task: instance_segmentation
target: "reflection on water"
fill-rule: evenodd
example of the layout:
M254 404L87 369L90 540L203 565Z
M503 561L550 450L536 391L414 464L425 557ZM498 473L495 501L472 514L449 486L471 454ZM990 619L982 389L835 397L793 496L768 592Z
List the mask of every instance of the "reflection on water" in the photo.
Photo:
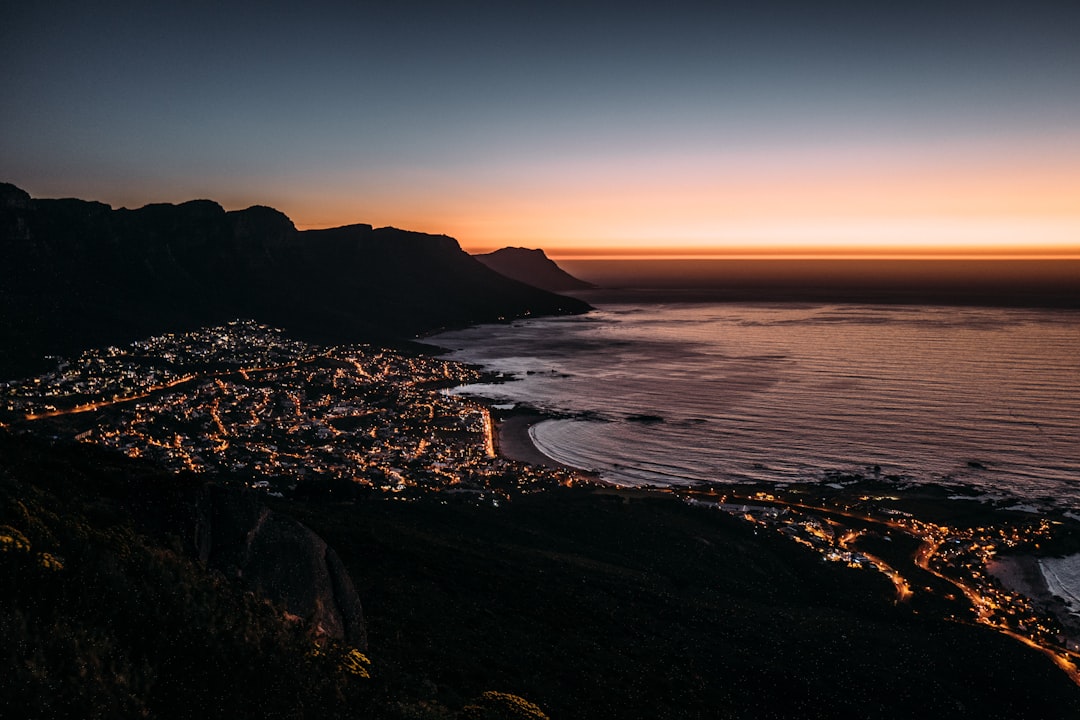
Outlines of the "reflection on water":
M611 304L586 317L551 318L445 333L432 340L455 350L450 356L515 375L519 381L464 389L500 402L523 402L581 417L544 422L532 429L539 448L561 462L601 471L606 477L628 483L672 483L701 480L816 480L826 470L863 471L878 464L883 474L904 474L918 480L952 480L1039 497L1056 497L1080 505L1080 328L1080 313L1071 311L905 306L808 306L749 304Z

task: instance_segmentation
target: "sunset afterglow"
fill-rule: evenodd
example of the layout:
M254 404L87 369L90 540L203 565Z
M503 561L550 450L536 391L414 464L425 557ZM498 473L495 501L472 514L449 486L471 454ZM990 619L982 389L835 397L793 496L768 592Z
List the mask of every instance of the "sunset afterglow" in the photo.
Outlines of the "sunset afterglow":
M1080 718L1080 23L1080 0L630 2L610 0L42 2L5 2L0 22L0 637L0 717L555 719L710 718Z
M375 187L373 194L388 193L375 204L385 224L395 224L394 217L414 217L410 227L453 235L470 251L486 252L508 244L543 247L555 256L636 255L871 255L1080 257L1080 151L1066 163L1059 152L1045 146L1023 159L996 156L993 148L982 148L985 157L945 150L941 157L913 160L900 153L880 150L867 159L854 157L855 150L780 158L764 150L733 162L722 157L640 158L613 159L590 168L570 159L554 165L525 165L495 182L481 178L482 187L456 187L425 204ZM352 206L345 195L312 199L314 206L299 205L294 218L321 218L310 227L348 223L347 215L335 216L336 208Z
M0 153L7 178L38 197L86 196L121 208L207 197L233 209L264 203L284 211L302 229L364 223L452 235L471 253L512 245L544 248L553 256L874 256L1080 257L1080 100L1074 85L1080 69L1074 10L1049 4L1033 8L882 8L788 4L728 11L692 6L677 9L547 5L542 13L491 7L463 18L436 4L419 12L341 3L319 13L283 8L251 14L193 8L19 9L3 31L0 57L11 70L0 81L8 110L0 120ZM166 25L169 37L149 42Z

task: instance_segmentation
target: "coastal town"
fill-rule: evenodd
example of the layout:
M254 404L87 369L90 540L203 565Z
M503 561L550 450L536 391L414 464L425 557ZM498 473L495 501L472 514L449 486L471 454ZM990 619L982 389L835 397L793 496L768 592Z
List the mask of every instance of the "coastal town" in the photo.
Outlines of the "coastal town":
M446 391L484 378L476 368L418 353L411 354L370 345L324 347L288 337L283 331L251 321L240 320L187 333L168 333L118 347L89 350L72 359L52 358L54 369L42 375L0 383L0 423L14 433L31 433L101 446L173 471L195 473L277 496L352 499L373 496L403 500L463 501L495 505L519 495L565 486L595 486L596 478L559 465L518 462L498 453L498 426L488 406ZM1080 684L1080 617L1022 569L1054 543L1080 544L1080 521L1068 513L1049 514L1004 501L994 505L954 489L913 485L873 472L870 476L824 477L820 481L772 486L696 486L631 490L608 488L603 492L674 494L690 504L711 508L752 523L756 531L775 532L852 571L881 573L893 584L895 604L958 622L985 625L1043 652Z
M1037 568L1041 551L1053 543L1075 543L1080 526L1070 512L1055 513L1051 518L1028 507L1008 503L995 509L978 496L938 487L907 487L898 479L888 482L856 476L844 481L778 486L765 491L751 487L729 490L695 488L677 491L688 503L713 508L746 521L763 530L774 531L820 554L823 561L841 563L850 569L881 572L894 586L896 603L917 612L933 613L956 622L985 625L1042 652L1080 685L1080 619L1062 598L1052 595ZM936 507L933 520L921 519L913 511L926 506L930 500Z
M0 421L18 431L45 432L107 447L175 471L209 474L271 493L329 493L347 497L374 491L405 499L436 493L495 502L510 495L574 481L576 474L564 469L529 466L496 456L493 421L487 407L442 391L480 378L477 369L424 355L411 355L366 345L322 347L288 338L282 331L250 321L237 321L184 334L165 334L120 347L86 351L72 361L55 357L56 369L38 377L0 383Z

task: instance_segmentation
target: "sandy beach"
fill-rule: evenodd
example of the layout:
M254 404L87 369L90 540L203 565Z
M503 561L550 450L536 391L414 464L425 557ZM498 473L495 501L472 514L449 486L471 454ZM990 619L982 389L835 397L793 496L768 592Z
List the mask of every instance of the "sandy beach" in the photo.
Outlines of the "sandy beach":
M987 570L1009 590L1025 595L1032 600L1035 605L1044 609L1054 615L1066 630L1069 646L1073 649L1080 649L1080 618L1070 612L1069 608L1061 598L1055 596L1048 584L1038 558L1027 555L999 556L987 565Z
M538 450L530 438L529 429L537 423L547 418L542 413L517 411L507 416L495 419L495 449L497 454L507 459L521 462L559 467L564 467Z
M568 470L580 474L591 474L586 471L563 464L549 457L537 449L530 436L529 430L534 425L551 417L533 410L515 410L501 417L494 416L495 430L494 442L496 454L510 460Z
M1053 599L1036 557L1023 555L997 557L987 565L987 570L1009 590L1022 594L1037 602L1046 603Z

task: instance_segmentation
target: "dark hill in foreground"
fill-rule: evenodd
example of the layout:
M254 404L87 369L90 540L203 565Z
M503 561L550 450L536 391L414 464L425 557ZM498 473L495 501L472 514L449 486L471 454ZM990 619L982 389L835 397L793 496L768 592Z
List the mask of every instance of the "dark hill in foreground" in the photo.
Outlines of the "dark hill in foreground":
M1047 658L998 633L920 615L892 604L893 588L880 574L824 564L816 553L716 511L686 505L668 496L627 496L568 490L521 497L498 506L371 498L355 502L274 500L273 511L303 522L337 550L364 603L369 635L370 678L348 672L346 657L315 653L312 635L185 551L184 520L176 510L195 478L158 473L143 464L86 447L48 446L0 434L0 669L0 717L219 718L523 718L524 714L470 715L463 708L486 690L511 693L536 703L553 718L1054 718L1079 716L1080 692Z
M367 616L373 661L387 669L391 696L426 687L427 699L451 705L486 688L503 689L534 701L553 718L591 720L606 718L1063 718L1080 713L1080 689L1045 656L993 631L922 615L893 604L894 589L880 573L845 569L778 535L706 508L688 506L669 496L631 496L567 490L523 497L500 507L428 503L290 504L290 511L335 546L356 578Z
M352 657L362 660L349 646L318 637L307 623L289 620L283 608L247 591L242 578L210 568L191 551L191 500L199 479L160 473L144 465L86 447L49 447L27 438L11 438L0 429L0 648L0 718L212 718L359 717L349 706L363 702L369 687L347 662Z
M595 286L574 277L561 268L545 254L542 249L531 249L516 247L506 247L491 253L472 256L488 267L507 277L553 292L562 292L589 289Z
M463 252L453 238L362 225L300 233L283 213L261 205L232 213L207 200L115 210L105 204L72 199L53 200L35 199L11 184L0 184L0 375L23 371L44 354L73 352L91 346L121 342L171 329L188 329L246 316L284 327L298 336L331 341L396 340L445 327L528 315L586 312L586 303L546 292L499 275Z

